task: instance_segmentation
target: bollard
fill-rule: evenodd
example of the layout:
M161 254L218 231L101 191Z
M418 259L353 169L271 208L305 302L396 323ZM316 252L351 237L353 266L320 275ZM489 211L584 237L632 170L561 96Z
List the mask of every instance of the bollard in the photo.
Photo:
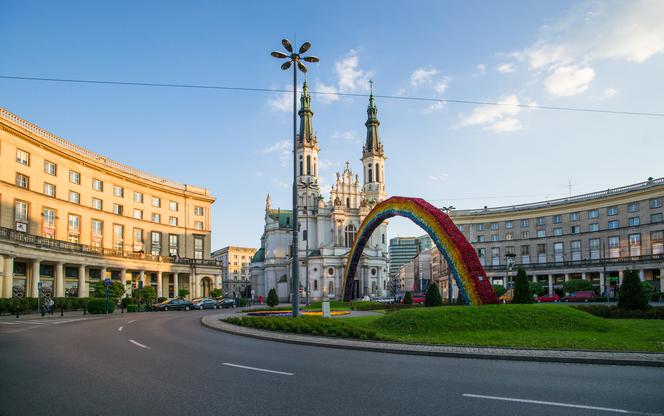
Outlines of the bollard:
M64 310L64 308L61 304L61 318L63 316Z
M19 310L17 306L15 309L16 314L16 318L19 318Z

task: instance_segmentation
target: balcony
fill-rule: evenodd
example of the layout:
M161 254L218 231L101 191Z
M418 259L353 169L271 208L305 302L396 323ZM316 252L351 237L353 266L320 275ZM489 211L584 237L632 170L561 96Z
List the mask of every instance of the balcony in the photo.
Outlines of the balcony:
M602 267L605 265L608 267L619 265L625 266L630 265L636 265L642 263L650 263L657 262L664 265L664 253L660 254L654 254L601 259L587 259L575 261L571 260L554 262L550 262L523 264L515 264L515 267L522 267L527 270L538 269L536 270L549 269L570 269L586 267ZM490 272L505 272L505 264L500 265L488 265L484 266L485 271Z

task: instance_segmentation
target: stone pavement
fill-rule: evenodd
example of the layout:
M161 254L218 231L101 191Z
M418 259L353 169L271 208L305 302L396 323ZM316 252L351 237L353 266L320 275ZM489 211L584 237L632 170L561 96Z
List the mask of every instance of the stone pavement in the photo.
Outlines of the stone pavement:
M664 353L628 352L619 352L580 350L560 350L477 347L431 345L376 341L365 341L343 338L312 336L262 330L234 325L224 322L219 315L208 315L201 318L201 324L210 328L233 334L274 341L322 347L392 353L482 359L576 363L614 365L622 365L664 367Z

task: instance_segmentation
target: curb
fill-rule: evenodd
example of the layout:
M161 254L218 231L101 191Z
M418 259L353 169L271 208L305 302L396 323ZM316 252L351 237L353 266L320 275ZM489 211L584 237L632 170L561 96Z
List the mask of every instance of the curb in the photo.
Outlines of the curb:
M616 352L580 350L555 350L449 346L399 343L378 341L364 341L342 338L310 336L261 330L229 324L220 319L221 315L208 315L201 318L201 325L208 328L231 334L264 340L302 345L331 348L399 354L460 358L520 361L586 364L656 367L664 367L664 354L656 353Z

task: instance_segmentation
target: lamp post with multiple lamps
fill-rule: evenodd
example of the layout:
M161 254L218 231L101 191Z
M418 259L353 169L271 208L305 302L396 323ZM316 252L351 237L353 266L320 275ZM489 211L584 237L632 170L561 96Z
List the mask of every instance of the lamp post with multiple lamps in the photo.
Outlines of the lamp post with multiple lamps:
M449 265L448 267L448 280L447 284L448 300L448 304L452 304L452 290L451 281L452 277L451 270L449 270ZM449 215L450 211L455 209L455 207L451 205L449 206L444 206L439 209L448 215Z
M299 227L297 205L297 160L296 156L297 148L297 73L298 69L304 73L307 73L307 68L302 61L314 63L320 60L314 56L300 56L310 49L312 43L304 42L300 47L298 52L294 52L293 45L286 39L282 39L282 45L287 53L276 51L271 52L271 56L280 59L289 59L281 65L281 70L288 70L292 65L293 69L293 160L292 213L293 218L292 225L293 229L292 242L292 316L299 316L299 276L298 241Z

